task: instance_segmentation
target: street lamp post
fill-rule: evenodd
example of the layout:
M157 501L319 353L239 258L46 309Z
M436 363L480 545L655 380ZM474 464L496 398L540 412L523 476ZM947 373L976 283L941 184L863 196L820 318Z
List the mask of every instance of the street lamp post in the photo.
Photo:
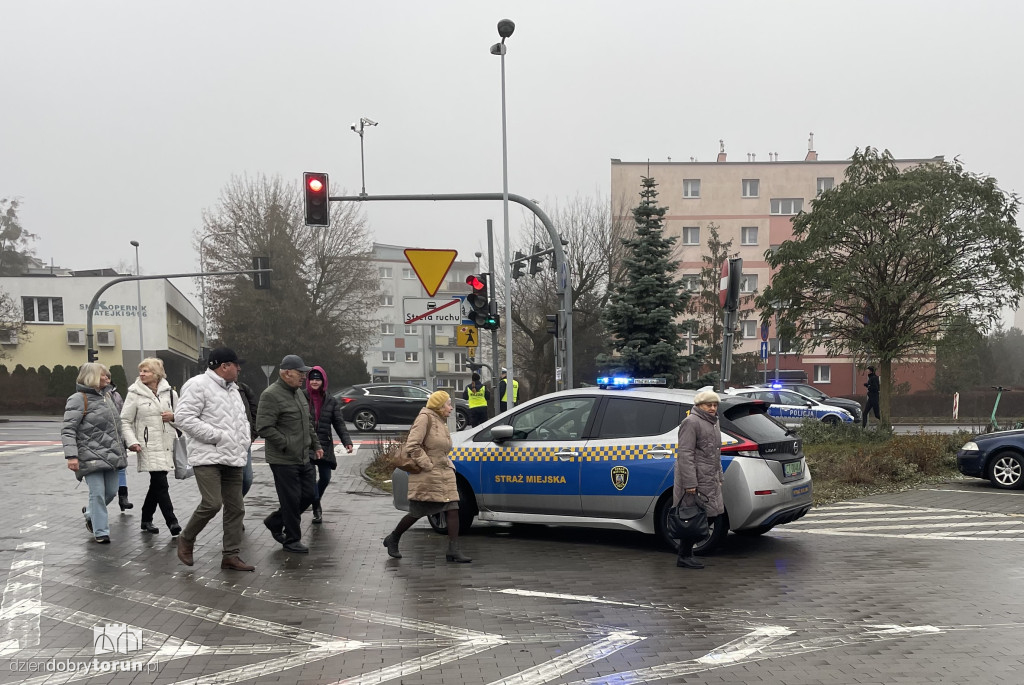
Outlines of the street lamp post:
M360 196L364 197L367 196L365 182L364 141L364 127L369 126L377 126L379 123L362 116L358 123L353 123L350 127L353 132L357 133L360 139L361 174L362 188Z
M143 333L142 310L141 287L141 281L136 281L137 287L137 294L138 306L137 315L139 330L140 363L145 357L145 351ZM140 276L139 257L139 249L140 243L134 239L129 242L135 248L136 268L136 276Z
M511 262L508 195L507 149L506 97L505 78L505 40L512 35L515 29L515 23L508 19L503 19L496 24L501 41L491 46L489 53L500 56L501 86L502 153L503 179L503 222L505 257L504 261L505 291L506 362L507 373L506 388L508 407L513 407L515 402L514 389L513 343L511 311L512 307L511 280Z

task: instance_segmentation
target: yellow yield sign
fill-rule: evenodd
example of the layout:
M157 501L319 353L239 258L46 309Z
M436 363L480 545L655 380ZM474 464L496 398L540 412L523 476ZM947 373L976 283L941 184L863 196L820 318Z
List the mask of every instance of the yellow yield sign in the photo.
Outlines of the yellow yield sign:
M429 296L435 296L457 255L457 250L429 249L405 249L404 254L417 276Z
M478 346L479 335L478 328L474 325L463 325L458 327L457 332L457 346L473 347L474 348Z

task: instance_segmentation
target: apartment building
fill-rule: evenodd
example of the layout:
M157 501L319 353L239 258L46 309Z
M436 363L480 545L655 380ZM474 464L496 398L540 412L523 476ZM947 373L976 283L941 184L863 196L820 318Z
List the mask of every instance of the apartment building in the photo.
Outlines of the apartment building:
M611 159L611 191L614 215L628 218L639 200L642 177L651 176L658 184L658 205L669 208L664 218L666 235L676 236L680 276L696 289L702 254L706 253L710 225L716 225L722 242L732 240L731 250L743 259L742 292L754 294L770 282L771 272L764 254L792 236L792 219L802 211L809 211L812 198L843 181L849 160L820 160L813 149L801 161L780 160L775 152L761 158L751 153L739 161L728 161L724 146L714 162L627 162ZM823 349L800 355L783 351L779 356L779 369L803 369L810 381L829 395L861 394L864 373L856 368L860 358L827 356ZM752 312L737 324L742 343L737 352L759 352L761 348L760 323L757 312ZM902 365L898 380L909 383L911 390L927 389L935 373L931 363ZM929 159L897 159L898 168L943 160L937 157ZM774 354L761 367L771 372L776 367ZM769 338L776 338L775 323L769 323Z
M404 325L403 298L424 298L428 296L404 253L405 247L374 243L373 257L380 279L380 297L374 317L381 322L379 335L366 352L365 360L373 381L402 383L461 393L470 380L467 349L457 346L456 325ZM477 261L457 261L453 263L436 295L440 300L452 295L466 295L469 291L464 279L477 271Z

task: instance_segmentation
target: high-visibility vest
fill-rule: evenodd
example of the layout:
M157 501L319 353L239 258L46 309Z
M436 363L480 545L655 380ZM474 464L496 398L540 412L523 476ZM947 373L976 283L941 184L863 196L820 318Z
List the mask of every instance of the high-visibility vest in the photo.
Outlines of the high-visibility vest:
M519 380L513 380L513 400L516 404L518 402L518 398ZM508 399L507 394L507 381L506 386L505 392L502 397L500 401L507 403Z
M486 393L486 386L481 385L478 391L474 391L473 386L468 386L466 390L468 397L468 403L470 409L487 406Z

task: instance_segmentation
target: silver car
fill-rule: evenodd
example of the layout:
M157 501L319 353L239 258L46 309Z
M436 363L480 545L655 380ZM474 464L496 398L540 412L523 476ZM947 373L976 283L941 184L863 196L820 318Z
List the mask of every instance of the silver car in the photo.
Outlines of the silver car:
M654 388L604 389L588 388L552 393L527 402L473 429L453 434L452 458L456 465L462 530L475 520L628 529L655 535L674 545L667 532L666 519L672 500L677 428L693 405L694 391ZM758 535L803 516L812 506L812 482L799 439L767 414L768 404L757 400L724 396L719 408L726 514L715 523L708 538L694 548L700 554L717 546L729 531ZM393 474L394 503L397 509L408 510L408 474L397 470ZM430 525L439 532L445 532L444 516L431 516Z

